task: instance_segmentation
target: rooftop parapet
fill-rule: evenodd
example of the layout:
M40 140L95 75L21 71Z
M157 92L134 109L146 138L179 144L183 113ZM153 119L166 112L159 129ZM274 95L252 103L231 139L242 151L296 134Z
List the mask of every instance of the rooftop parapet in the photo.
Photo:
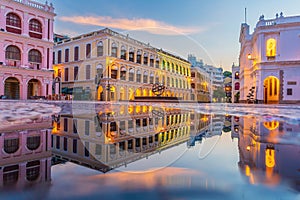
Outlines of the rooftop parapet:
M52 3L51 2L49 6L47 0L45 4L39 3L35 1L31 0L12 0L14 1L25 5L39 9L45 11L49 12L54 13L54 8Z
M284 17L282 11L279 16L279 14L276 14L276 18L272 19L267 19L267 21L264 17L264 15L261 15L258 22L256 26L256 28L263 27L278 25L283 24L296 23L300 23L300 16Z

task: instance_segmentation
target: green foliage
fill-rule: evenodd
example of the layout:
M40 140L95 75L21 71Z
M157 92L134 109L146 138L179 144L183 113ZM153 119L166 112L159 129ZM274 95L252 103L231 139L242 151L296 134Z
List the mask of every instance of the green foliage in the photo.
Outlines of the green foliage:
M220 98L225 98L225 93L224 88L220 88L222 87L218 88L215 90L214 90L213 94L213 98L222 99Z
M226 77L232 77L232 72L228 71L224 71L226 72L223 72L223 76Z

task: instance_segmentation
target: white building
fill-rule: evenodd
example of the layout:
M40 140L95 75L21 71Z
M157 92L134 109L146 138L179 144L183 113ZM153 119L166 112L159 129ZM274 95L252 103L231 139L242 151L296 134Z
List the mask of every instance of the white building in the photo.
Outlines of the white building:
M233 64L232 67L232 102L234 103L238 103L239 101L240 82L240 67Z
M240 82L241 86L240 91L240 102L246 102L252 96L260 103L300 103L300 95L299 91L300 83L299 79L300 75L300 36L300 16L284 17L281 12L280 15L276 14L276 18L267 20L262 15L260 18L252 34L249 33L249 25L245 23L241 24L240 38L239 40L241 44L240 57Z

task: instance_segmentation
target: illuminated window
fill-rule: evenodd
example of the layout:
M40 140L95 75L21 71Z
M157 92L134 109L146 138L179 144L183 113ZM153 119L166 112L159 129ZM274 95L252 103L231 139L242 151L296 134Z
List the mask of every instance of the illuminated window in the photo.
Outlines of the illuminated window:
M266 54L268 58L272 58L276 56L276 40L272 38L270 39L268 39L266 45Z
M239 79L239 72L235 72L235 79Z

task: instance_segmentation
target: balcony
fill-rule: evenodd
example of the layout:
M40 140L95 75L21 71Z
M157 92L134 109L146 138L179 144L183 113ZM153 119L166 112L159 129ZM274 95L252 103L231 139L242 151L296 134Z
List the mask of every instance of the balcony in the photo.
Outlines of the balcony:
M45 3L47 4L42 4L34 1L32 0L14 0L14 1L28 6L39 9L45 11L49 12L54 13L54 8L52 4L51 2L49 6L47 2Z

